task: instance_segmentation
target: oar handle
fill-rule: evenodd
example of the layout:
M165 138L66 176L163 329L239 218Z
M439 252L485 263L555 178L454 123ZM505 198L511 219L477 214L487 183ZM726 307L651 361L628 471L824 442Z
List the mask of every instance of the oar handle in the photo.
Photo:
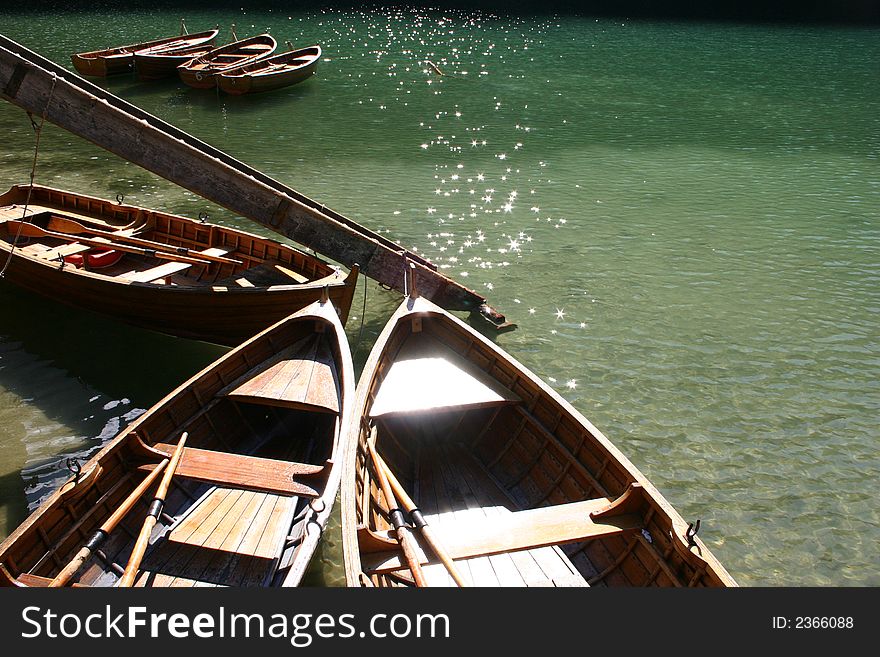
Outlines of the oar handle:
M101 526L70 562L58 573L49 585L51 587L62 587L77 573L89 557L101 544L117 525L134 506L144 493L160 475L168 463L169 459L164 459L154 469L129 495L124 501Z
M164 501L172 479L183 452L188 433L184 431L157 490L156 495L151 505L122 576L119 582L119 587L128 587L132 586L149 543L152 531L164 506Z
M392 492L390 485L375 448L375 427L366 443L373 461L377 477L388 507L388 511L400 545L417 586L422 587L428 586L421 567L419 556L413 544L413 537L403 518L402 511L397 506L397 501Z
M459 587L465 587L470 586L455 565L454 562L422 515L420 511L394 474L377 452L375 456L378 462L378 466L383 472L395 494L401 501L406 510L411 516L415 527L419 530L426 541L446 568L452 578Z

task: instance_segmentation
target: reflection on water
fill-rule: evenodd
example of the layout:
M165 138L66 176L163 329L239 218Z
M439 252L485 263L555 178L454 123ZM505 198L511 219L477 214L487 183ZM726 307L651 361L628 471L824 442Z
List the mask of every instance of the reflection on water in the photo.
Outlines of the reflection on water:
M320 43L325 54L315 77L301 85L260 96L231 97L190 89L175 80L143 85L124 75L98 84L434 261L443 271L479 292L520 328L496 339L586 414L642 469L688 520L702 518L703 538L742 585L880 585L878 508L869 494L880 470L876 429L880 100L877 30L641 23L566 17L505 17L486 13L405 9L370 12L259 12L239 9L191 11L189 30L235 21L240 36L269 30L281 42ZM129 419L223 350L122 327L0 288L0 427L3 527L8 534L40 496L60 481L57 468L69 453L86 455ZM212 220L272 234L50 125L43 136L36 181L193 216L206 211ZM5 34L65 65L69 53L167 32L179 18L159 11L132 15L109 26L88 13L7 17ZM397 300L371 282L359 286L347 329L360 364ZM0 127L7 139L0 163L3 185L28 179L34 135L23 111L0 105ZM342 582L337 516L307 581L330 585Z

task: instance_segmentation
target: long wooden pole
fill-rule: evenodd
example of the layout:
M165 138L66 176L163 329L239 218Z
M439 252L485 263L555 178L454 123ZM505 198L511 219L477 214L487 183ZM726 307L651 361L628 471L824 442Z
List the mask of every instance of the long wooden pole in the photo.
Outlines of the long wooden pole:
M441 273L433 263L273 179L268 176L75 75L69 71L7 38L0 36L0 95L8 101L100 146L115 154L240 215L262 224L348 267L358 264L363 274L402 292L405 260L415 262L419 271L422 294L444 308L476 311L501 330L512 328L502 315L490 307L484 297Z
M188 434L183 432L163 478L157 490L156 495L136 541L127 565L119 582L119 587L131 587L136 576L149 542L152 531L162 511L165 499L173 476L182 455Z
M115 249L121 251L168 260L193 264L211 264L210 260L205 260L198 257L182 255L154 249L150 249L124 244L113 243L100 239L85 238L75 235L47 230L27 222L20 222L16 220L7 220L6 224L11 234L17 234L22 236L37 237L43 236L56 238L91 246Z
M164 458L129 495L124 501L101 526L75 556L50 582L49 587L63 587L80 569L93 552L97 550L117 525L128 513L167 466L169 460Z
M398 508L384 469L380 464L379 457L375 448L376 430L374 426L367 441L367 446L372 458L377 477L388 507L388 513L396 532L397 538L417 586L426 588L427 584L420 564L420 560L414 545L414 539L404 519L402 510Z
M88 227L66 217L54 216L49 221L48 229L68 235L89 234L106 239L111 242L122 242L149 249L185 256L190 256L213 262L238 265L242 264L241 260L198 252L187 247L177 246L145 239L112 231L106 231Z
M425 540L446 568L452 578L459 587L465 587L470 586L455 565L448 553L434 533L432 528L427 522L419 509L379 454L374 455L378 462L378 466L384 473L395 495L401 502L412 520L412 524L419 530Z

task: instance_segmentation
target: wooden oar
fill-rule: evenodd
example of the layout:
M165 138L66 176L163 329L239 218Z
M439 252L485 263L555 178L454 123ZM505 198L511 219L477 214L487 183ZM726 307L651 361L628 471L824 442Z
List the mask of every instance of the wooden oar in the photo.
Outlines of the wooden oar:
M103 248L111 248L122 251L163 259L194 264L210 264L210 260L188 256L179 255L167 252L116 243L112 243L102 239L90 239L64 233L47 230L30 223L13 220L7 220L10 234L31 237L51 237Z
M197 252L185 247L172 245L136 237L115 232L102 230L88 227L74 220L59 216L53 216L49 222L49 230L61 232L70 235L76 235L85 233L95 235L115 242L120 241L147 248L185 256L191 256L210 261L237 265L242 264L240 260Z
M428 525L421 512L380 455L376 452L375 457L378 462L377 468L382 469L394 493L401 502L412 520L412 524L419 530L426 541L446 568L452 578L459 587L465 587L470 586L463 577L446 550L433 532L433 528Z
M155 468L128 496L125 500L101 526L77 554L55 577L49 585L51 587L63 587L79 570L92 553L96 551L112 531L134 506L165 468L169 461L165 458Z
M119 583L119 587L131 587L134 581L149 542L152 531L163 509L165 498L175 471L182 455L188 433L184 431L171 459L170 464L157 490L156 495L151 505L133 549L130 558Z
M397 505L389 483L375 448L376 430L374 425L367 441L367 446L372 458L377 477L388 507L388 514L395 529L395 533L417 586L426 587L427 583L420 565L419 557L414 545L414 537L411 533L404 519L402 510Z

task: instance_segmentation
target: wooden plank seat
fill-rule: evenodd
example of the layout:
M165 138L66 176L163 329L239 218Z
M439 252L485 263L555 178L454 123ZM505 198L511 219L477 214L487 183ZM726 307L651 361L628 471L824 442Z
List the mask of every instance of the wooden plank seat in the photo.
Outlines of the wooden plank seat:
M282 495L315 498L320 497L330 464L316 465L185 447L175 475L207 483L241 489L268 492ZM168 454L172 454L176 446L158 442L152 448ZM139 470L153 470L155 464L139 466Z
M247 373L219 392L216 396L226 396L236 401L328 413L339 413L338 373L335 368L335 360L328 344L322 333L316 333L302 339Z
M582 541L610 535L630 533L644 527L644 517L634 509L640 501L640 487L636 484L617 500L601 498L507 513L491 517L459 522L445 526L433 525L438 538L453 559L464 559ZM364 562L365 572L386 573L407 567L398 550L379 550L368 555ZM428 555L419 547L418 552L421 564L440 563L432 553ZM393 540L389 532L375 532L377 538ZM373 544L378 547L382 544L377 541Z
M192 266L190 263L169 261L161 265L144 270L135 270L117 275L116 278L123 279L133 282L137 282L146 283L158 280L177 273L184 271Z
M519 403L519 397L469 361L432 336L422 333L414 333L403 345L380 386L370 411L371 417L395 414L446 410L450 411Z
M289 268L282 263L273 261L266 261L258 265L250 268L242 272L238 272L231 277L218 281L215 285L235 285L243 287L267 286L285 284L303 284L309 281L307 277ZM290 281L285 283L286 278Z
M93 248L92 246L75 243L71 244L67 244L41 251L38 255L39 258L46 260L54 261L74 254L86 252Z
M133 282L139 282L146 283L156 281L189 269L193 265L190 263L182 262L168 261L163 264L144 270L135 270L117 275L116 278L123 279ZM218 256L222 256L228 254L230 249L218 248L211 248L198 251L192 251L191 255L197 258L199 254Z
M38 588L48 588L53 579L51 578L38 576L27 573L23 573L14 581L23 587ZM88 585L77 582L74 582L71 587L78 588L88 588Z

